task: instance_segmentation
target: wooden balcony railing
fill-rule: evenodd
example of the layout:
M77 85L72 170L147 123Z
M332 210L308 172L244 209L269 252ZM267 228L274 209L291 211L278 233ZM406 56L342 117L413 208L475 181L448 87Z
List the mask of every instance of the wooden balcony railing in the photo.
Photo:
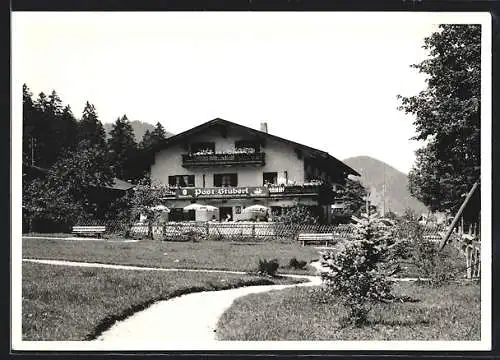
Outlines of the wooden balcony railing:
M197 167L208 166L225 165L223 166L232 165L246 165L263 166L265 163L265 153L260 152L256 153L238 153L216 154L201 155L187 154L182 155L182 167Z

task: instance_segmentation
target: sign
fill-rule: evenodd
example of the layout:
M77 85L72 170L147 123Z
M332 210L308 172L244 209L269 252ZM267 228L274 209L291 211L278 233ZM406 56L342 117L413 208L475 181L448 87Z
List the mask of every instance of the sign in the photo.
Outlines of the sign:
M181 199L189 199L212 198L245 198L268 197L269 193L268 189L264 187L220 187L218 188L190 188L180 189L176 191L176 198Z

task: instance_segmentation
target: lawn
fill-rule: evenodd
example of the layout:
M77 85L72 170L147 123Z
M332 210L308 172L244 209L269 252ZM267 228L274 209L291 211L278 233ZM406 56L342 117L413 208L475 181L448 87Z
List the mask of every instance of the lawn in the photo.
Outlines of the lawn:
M280 265L278 272L286 273L313 274L314 269L302 270L288 269L287 266L291 258L295 257L299 260L311 261L319 258L319 251L311 247L303 247L297 243L261 242L256 243L248 242L230 242L212 241L190 242L166 242L147 240L131 243L96 241L55 240L48 239L23 239L22 258L52 259L143 266L170 268L214 269L251 272L256 270L260 258L269 260L277 257Z
M313 341L326 340L480 340L480 284L451 284L441 288L420 287L414 283L397 283L394 288L396 294L410 296L421 301L415 302L384 304L374 304L370 314L370 324L362 328L340 327L340 320L346 313L346 309L334 299L322 304L311 301L312 288L294 288L251 295L236 300L232 307L225 312L219 321L217 333L219 340L254 340L258 341L275 340L309 340Z
M249 275L181 272L133 271L96 268L81 268L28 263L24 263L22 267L22 324L23 340L52 340L61 341L94 339L115 322L145 308L154 302L191 292L198 291L225 289L248 285L261 285L279 283L290 283L294 281L284 278L272 279Z

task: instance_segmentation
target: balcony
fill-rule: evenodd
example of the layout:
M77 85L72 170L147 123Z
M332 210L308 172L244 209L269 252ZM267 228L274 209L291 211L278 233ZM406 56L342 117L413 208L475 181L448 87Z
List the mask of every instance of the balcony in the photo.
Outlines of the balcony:
M271 197L281 197L312 196L317 197L320 202L324 204L330 204L334 202L336 198L337 194L332 190L332 188L326 185L317 184L306 184L302 185L289 185L283 186L277 185L273 185L267 186Z
M205 154L201 155L195 154L186 154L182 155L182 166L187 168L190 167L201 167L224 166L242 165L259 166L263 166L265 163L265 153L259 152L254 153L232 153L210 154Z

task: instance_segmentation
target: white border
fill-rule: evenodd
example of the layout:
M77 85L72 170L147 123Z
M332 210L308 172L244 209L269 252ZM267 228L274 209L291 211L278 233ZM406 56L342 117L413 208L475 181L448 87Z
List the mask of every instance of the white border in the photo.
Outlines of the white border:
M17 38L22 29L18 25L18 18L28 13L12 12L12 123L11 142L12 146L11 189L12 198L11 249L12 279L11 350L112 350L117 351L136 350L159 350L163 351L176 350L311 350L397 350L405 351L416 350L440 350L444 351L491 350L491 268L492 264L491 243L491 146L492 142L491 131L492 122L491 105L491 50L492 46L491 33L491 17L489 13L412 13L408 12L378 13L341 12L259 13L244 12L237 15L250 17L255 16L267 19L277 16L299 17L303 19L319 16L328 16L338 23L368 22L373 23L393 22L406 24L420 21L424 18L437 24L473 23L482 25L482 48L481 59L482 63L481 150L481 199L482 203L481 226L482 239L481 266L482 270L481 281L481 341L332 341L314 342L308 341L294 342L290 341L268 342L228 342L202 343L195 341L181 344L164 342L158 343L137 343L119 344L115 346L100 344L96 342L52 342L22 341L21 322L21 279L22 191L21 187L22 171L22 100L23 69L19 65L23 55L18 47ZM176 12L175 16L177 20L185 16L205 16L223 19L236 13ZM100 16L161 16L165 13L100 13ZM90 13L78 13L83 16ZM38 16L45 15L39 11Z

